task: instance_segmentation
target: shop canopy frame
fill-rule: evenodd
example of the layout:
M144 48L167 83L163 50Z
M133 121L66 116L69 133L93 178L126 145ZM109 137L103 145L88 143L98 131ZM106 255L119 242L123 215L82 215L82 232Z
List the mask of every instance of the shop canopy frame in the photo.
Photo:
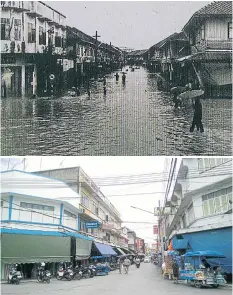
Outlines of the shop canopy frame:
M86 246L92 243L92 239L75 233L69 232L44 231L38 230L33 230L13 229L1 228L1 258L2 262L6 264L19 263L28 263L51 262L71 262L71 237L76 238L76 256L80 257L83 259L90 258L90 252L88 256L86 249L85 256L82 250L84 247L90 251L91 253L91 247ZM80 241L82 241L82 248L77 248L77 240L80 245Z

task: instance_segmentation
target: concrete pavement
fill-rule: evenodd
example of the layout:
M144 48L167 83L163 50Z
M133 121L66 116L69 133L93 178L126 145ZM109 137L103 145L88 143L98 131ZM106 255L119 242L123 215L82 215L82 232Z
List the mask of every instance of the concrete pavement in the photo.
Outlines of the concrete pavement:
M135 266L131 266L129 270L129 274L125 275L124 273L120 274L116 271L111 273L107 276L101 276L90 279L84 279L80 281L58 281L54 278L50 284L33 281L27 283L23 282L19 285L14 285L2 284L2 290L1 291L2 295L43 295L47 294L52 295L68 295L78 293L84 295L101 294L113 295L117 294L126 295L132 294L137 295L152 294L161 295L165 295L169 294L174 295L186 292L190 295L200 294L205 295L209 294L218 295L230 295L232 291L230 288L224 288L214 289L210 288L198 289L194 287L183 284L174 285L171 281L161 279L161 274L155 266L151 264L142 264L140 269L136 269Z

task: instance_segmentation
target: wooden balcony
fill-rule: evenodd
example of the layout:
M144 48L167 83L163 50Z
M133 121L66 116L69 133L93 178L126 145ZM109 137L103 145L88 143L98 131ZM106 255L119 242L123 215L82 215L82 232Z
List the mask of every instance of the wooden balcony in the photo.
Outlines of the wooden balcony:
M199 52L201 52L212 49L213 50L232 50L232 41L230 40L203 40L196 44L196 45L191 47L192 54Z
M4 11L10 10L18 12L29 11L28 7L26 6L24 2L20 1L1 1L1 6L2 10L6 10Z

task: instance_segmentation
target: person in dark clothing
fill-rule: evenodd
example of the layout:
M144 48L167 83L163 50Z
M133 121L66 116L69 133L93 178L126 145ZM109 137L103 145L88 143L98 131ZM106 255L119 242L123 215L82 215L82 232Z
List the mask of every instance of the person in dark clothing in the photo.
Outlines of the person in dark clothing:
M190 128L190 132L193 132L195 128L195 126L197 127L197 131L201 130L200 131L202 134L204 131L204 130L202 122L202 105L200 99L200 97L199 97L195 99L194 110L194 114L192 124Z
M125 72L124 74L123 72L122 79L122 83L125 84L126 78Z
M211 268L210 264L205 260L207 259L202 259L202 263L206 269L207 269Z
M116 82L118 82L119 78L119 74L117 72L115 76L116 76Z
M80 96L81 93L80 92L79 88L77 86L76 88L76 95L79 96Z
M174 283L177 283L178 285L179 271L179 267L177 261L174 260L172 264L173 273L173 277Z
M106 86L104 86L104 96L106 96L107 92Z

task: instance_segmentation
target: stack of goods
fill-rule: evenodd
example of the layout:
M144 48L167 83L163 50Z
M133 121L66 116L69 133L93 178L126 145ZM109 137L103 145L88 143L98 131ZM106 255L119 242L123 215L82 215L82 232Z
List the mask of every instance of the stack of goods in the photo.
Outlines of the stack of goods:
M168 275L170 277L173 273L173 267L172 269L173 260L171 256L165 256L164 259L165 264L164 275Z

